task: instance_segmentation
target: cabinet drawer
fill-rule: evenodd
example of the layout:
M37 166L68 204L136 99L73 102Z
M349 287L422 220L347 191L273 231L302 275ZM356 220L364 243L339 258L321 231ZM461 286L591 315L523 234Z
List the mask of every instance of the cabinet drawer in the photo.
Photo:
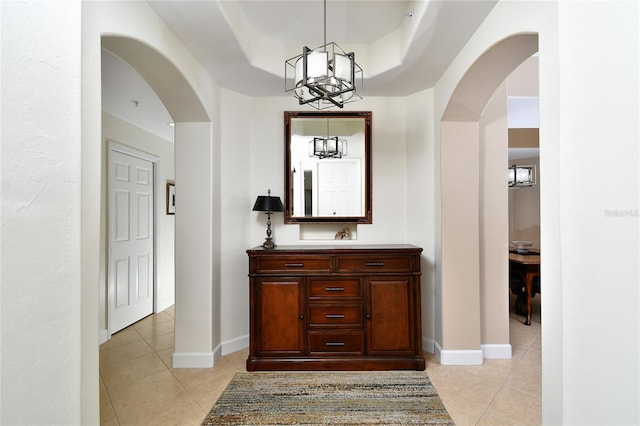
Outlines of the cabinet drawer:
M318 255L308 256L301 255L299 256L258 256L256 259L256 272L261 273L269 273L273 272L288 273L331 272L332 268L332 258L329 256L316 256Z
M363 324L363 309L362 305L309 305L308 310L308 324L309 328L358 328L362 328Z
M353 355L362 355L364 352L364 340L362 332L353 331L355 332L336 332L338 333L328 332L324 333L320 332L312 332L308 333L308 342L309 352L311 356L326 355L344 355L348 354Z
M347 299L361 299L362 295L361 288L361 283L360 279L342 279L338 280L324 279L318 279L314 278L308 280L308 297L311 299L338 299L342 300Z
M340 256L337 261L337 272L412 272L414 256L385 256L377 257L368 255L366 256Z

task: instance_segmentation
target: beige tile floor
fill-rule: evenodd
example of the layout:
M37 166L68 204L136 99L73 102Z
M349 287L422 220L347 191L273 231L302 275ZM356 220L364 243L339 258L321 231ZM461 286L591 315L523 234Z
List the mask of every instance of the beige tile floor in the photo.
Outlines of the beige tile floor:
M248 350L242 350L225 356L211 369L171 369L171 362L174 340L173 307L153 315L117 333L100 347L100 404L102 425L198 425L236 372L244 371ZM529 327L524 325L521 317L511 314L510 329L513 358L509 360L486 360L482 366L441 366L431 354L426 353L428 374L457 425L541 425L541 352L539 295L534 306L533 324Z

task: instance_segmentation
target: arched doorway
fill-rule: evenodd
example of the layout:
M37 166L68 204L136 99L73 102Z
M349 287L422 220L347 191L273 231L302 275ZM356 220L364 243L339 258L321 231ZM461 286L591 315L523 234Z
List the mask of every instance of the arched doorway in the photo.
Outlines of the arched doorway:
M210 318L220 310L213 307L213 281L211 263L213 248L211 199L213 195L210 174L212 166L211 118L191 85L176 66L162 54L148 45L132 38L120 36L102 36L102 46L129 64L142 76L156 93L175 122L175 181L179 202L175 217L175 270L176 282L174 367L205 367L213 365L213 351L217 330L213 330L214 323ZM199 310L189 309L185 307L202 305L202 300L208 300L210 304ZM189 285L198 281L201 285Z
M480 149L482 142L489 136L481 121L489 100L511 72L538 50L538 34L520 34L504 39L490 48L468 69L451 96L440 125L441 205L441 235L440 272L441 315L439 328L436 332L436 355L442 364L482 364L484 358L507 358L511 356L509 341L507 282L508 247L507 188L495 186L497 192L487 195L488 187L484 182L500 182L505 180L506 158L501 167L490 167ZM494 202L505 205L501 213L483 201L489 198ZM504 150L506 155L506 141L507 129L504 125Z

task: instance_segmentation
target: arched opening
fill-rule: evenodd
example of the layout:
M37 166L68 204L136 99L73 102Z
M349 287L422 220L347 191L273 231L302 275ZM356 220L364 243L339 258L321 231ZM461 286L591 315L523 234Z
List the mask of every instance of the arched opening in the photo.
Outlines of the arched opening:
M506 184L501 187L488 183L505 181L506 177L507 128L505 119L504 125L487 124L483 119L490 99L514 69L538 50L538 34L519 34L505 39L488 49L467 71L453 93L442 118L440 132L441 192L441 235L440 272L441 317L436 328L436 355L442 364L479 365L486 358L511 358L511 348L509 342L508 258L508 201ZM501 139L505 159L494 159L485 149L484 141ZM488 200L495 204L488 207Z
M125 61L141 75L160 99L175 122L174 150L175 183L179 201L175 217L175 348L173 362L175 367L204 367L213 365L215 343L219 338L214 319L219 313L219 301L214 295L215 282L212 261L214 254L213 233L212 168L213 154L211 120L205 107L193 87L180 70L167 57L144 42L123 36L102 36L101 41L102 47ZM102 217L105 211L102 207Z

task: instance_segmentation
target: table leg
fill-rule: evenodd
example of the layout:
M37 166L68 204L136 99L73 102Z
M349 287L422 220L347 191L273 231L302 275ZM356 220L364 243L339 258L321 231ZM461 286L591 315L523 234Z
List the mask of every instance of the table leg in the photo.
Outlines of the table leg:
M530 327L531 323L531 302L532 284L535 274L527 273L525 278L526 296L526 301L527 309L526 316L524 324Z

